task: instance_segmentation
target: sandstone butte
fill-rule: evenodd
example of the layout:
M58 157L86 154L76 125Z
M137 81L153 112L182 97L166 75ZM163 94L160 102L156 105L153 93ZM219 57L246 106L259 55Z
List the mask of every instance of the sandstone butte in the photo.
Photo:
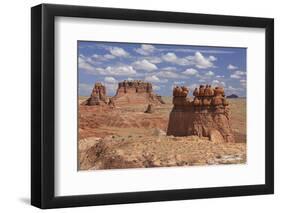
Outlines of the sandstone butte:
M89 106L98 105L108 105L113 107L117 105L144 104L165 104L160 95L153 93L152 84L148 82L145 82L140 80L136 80L130 81L124 80L123 82L119 82L117 90L115 96L108 98L106 95L106 90L105 86L100 83L96 83L92 91L91 95L86 101L81 104L84 105L91 105Z
M87 100L82 103L82 105L87 105L91 106L98 105L103 105L107 104L107 101L106 90L105 86L100 83L95 83L94 87L90 96Z
M183 87L176 86L173 90L173 107L170 113L167 131L167 135L180 136L187 136L196 135L200 137L208 137L211 141L222 142L235 142L233 134L231 129L230 122L229 113L228 102L225 97L224 88L220 87L212 88L211 85L205 85L207 86L200 85L200 87L195 89L193 93L194 98L191 101L187 96L189 92L188 88L183 86Z
M138 80L128 81L126 80L122 82L119 82L117 91L115 96L110 99L117 105L140 104L164 104L164 102L160 96L154 93L153 92L152 85L151 83Z

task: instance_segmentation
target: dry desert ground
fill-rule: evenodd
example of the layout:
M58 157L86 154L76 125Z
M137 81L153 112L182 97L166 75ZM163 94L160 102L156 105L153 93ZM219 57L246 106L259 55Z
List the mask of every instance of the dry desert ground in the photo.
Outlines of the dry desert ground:
M172 108L172 97L163 97L165 104L155 105L153 113L144 113L148 105L139 105L116 107L115 108L94 106L84 106L80 104L89 97L79 97L79 117L78 166L78 170L109 169L132 168L163 167L178 166L208 165L231 164L238 164L246 162L246 99L242 98L234 99L228 99L230 103L230 118L231 126L235 139L235 143L222 143L212 142L207 138L195 136L180 137L166 136L166 132L170 113Z

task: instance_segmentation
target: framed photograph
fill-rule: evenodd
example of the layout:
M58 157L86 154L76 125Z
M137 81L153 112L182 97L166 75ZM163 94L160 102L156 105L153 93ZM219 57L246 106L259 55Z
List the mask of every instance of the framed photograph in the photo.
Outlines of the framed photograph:
M31 204L40 208L52 208L176 200L269 194L274 193L274 20L269 18L244 17L140 10L42 4L31 8L31 38L32 44L31 83L32 94L31 187Z

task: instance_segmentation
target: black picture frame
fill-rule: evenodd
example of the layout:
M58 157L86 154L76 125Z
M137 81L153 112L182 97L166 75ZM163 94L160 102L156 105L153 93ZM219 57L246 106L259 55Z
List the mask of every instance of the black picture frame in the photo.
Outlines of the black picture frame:
M268 194L274 193L274 20L269 18L264 18L233 16L215 15L144 10L119 9L96 7L74 6L46 4L42 4L31 8L31 125L31 204L43 209L50 208L70 207L113 204L165 201L175 200L237 196ZM54 62L55 58L54 49L54 21L57 16L69 17L92 18L154 22L230 26L257 28L264 28L266 33L265 63L266 106L265 115L266 113L265 158L265 184L257 185L235 186L216 187L212 188L185 189L154 191L103 194L63 196L57 197L54 195L55 183L54 159L55 113L55 107Z

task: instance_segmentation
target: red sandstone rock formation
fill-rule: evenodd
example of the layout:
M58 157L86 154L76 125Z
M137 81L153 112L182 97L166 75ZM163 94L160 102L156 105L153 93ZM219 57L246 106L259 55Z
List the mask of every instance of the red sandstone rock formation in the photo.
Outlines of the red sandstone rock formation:
M210 141L223 142L235 142L233 134L230 126L228 104L224 94L224 89L220 87L212 88L211 85L205 85L207 86L200 85L200 87L195 89L193 93L194 97L193 101L189 100L187 97L189 90L185 87L175 87L173 91L173 102L174 106L170 114L167 132L167 135L181 136L185 136L196 135L200 137L209 137Z
M82 105L87 105L91 106L96 105L100 105L107 104L107 101L106 90L105 86L98 82L99 83L95 83L95 84L90 97L84 102L83 101Z
M152 84L150 83L138 80L128 81L126 80L122 82L119 82L118 87L116 94L112 99L116 105L140 104L150 104L148 103L157 104L164 104L164 102L161 97L161 96L154 94L152 90Z
M145 113L153 113L154 111L154 106L152 104L148 104L147 109L146 108Z

